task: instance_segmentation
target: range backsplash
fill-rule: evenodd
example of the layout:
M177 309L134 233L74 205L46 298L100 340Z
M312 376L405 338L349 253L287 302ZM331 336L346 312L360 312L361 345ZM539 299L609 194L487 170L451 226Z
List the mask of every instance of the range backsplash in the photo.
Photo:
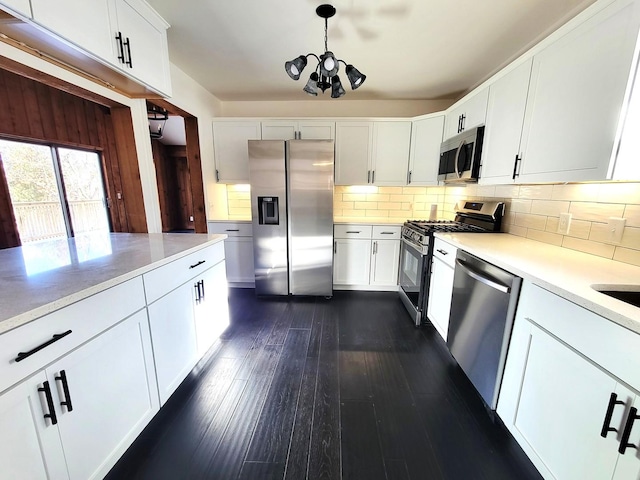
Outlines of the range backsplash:
M465 199L478 200L487 199L504 201L506 205L506 214L502 230L511 234L640 266L640 183L605 183L528 185L407 187L336 186L334 194L334 220L339 221L380 221L401 223L408 219L428 219L432 205L437 205L438 218L453 219L458 202ZM229 219L251 219L249 192L230 185L227 191ZM622 217L627 220L621 244L607 243L607 221L609 217ZM560 212L573 214L568 235L556 234Z

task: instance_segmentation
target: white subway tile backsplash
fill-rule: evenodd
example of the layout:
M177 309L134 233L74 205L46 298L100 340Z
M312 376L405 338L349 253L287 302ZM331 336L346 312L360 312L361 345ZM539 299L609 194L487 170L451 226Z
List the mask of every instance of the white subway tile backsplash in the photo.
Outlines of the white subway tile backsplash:
M558 246L562 246L563 237L562 235L545 231L536 230L532 229L528 229L527 238L554 245Z
M640 266L640 250L621 247L616 247L613 259L622 262L635 265Z
M612 259L615 249L614 245L609 245L588 240L581 239L565 236L562 245L563 247L606 258Z
M531 213L532 205L533 200L523 199L512 199L510 203L510 211L514 213Z
M623 217L627 219L627 226L636 227L640 227L640 201L638 204L626 205L624 212Z
M544 231L546 226L547 217L540 215L535 215L523 213L515 213L515 225L528 228L529 229L534 229Z
M619 204L584 202L571 202L569 211L576 220L588 220L598 222L606 223L609 217L622 217L624 210L624 205Z
M597 201L601 184L561 184L559 185L553 185L552 199L555 200L578 201Z
M521 185L519 192L519 198L522 198L536 200L552 200L553 185Z
M532 201L530 213L534 214L552 216L559 216L560 213L565 213L569 211L570 202L566 201L538 200L534 200L536 201Z
M628 183L616 182L614 183L601 184L598 193L597 201L607 203L639 204L640 204L640 183Z

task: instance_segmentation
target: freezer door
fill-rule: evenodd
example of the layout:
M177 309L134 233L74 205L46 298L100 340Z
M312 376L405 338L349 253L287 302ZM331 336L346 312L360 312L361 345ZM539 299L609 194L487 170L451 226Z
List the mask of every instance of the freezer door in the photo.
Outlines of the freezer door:
M293 140L287 142L288 195L289 246L290 275L289 273L290 294L298 295L332 296L333 275L333 230L334 144L332 140Z
M285 142L275 141L249 140L248 144L251 190L251 201L254 249L255 287L256 295L289 295L287 264L287 230L286 199Z

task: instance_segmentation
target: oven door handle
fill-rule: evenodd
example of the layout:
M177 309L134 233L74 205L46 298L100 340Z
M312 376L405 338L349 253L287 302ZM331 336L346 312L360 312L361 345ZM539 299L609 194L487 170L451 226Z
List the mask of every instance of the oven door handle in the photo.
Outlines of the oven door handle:
M494 279L486 277L479 272L472 268L467 264L459 259L456 259L456 265L462 268L465 272L469 276L481 283L499 291L506 294L510 292L511 288L508 286L501 283Z
M409 247L415 252L419 255L421 256L424 254L418 249L417 249L415 245L409 242L406 238L402 238L403 244Z

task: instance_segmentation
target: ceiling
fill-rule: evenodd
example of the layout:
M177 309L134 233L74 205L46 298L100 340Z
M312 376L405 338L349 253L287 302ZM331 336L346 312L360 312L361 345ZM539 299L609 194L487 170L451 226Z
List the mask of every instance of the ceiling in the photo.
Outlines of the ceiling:
M347 93L345 97L352 100L457 98L462 93L476 86L567 20L591 4L592 0L333 0L337 13L329 21L328 48L340 59L352 64L367 76L366 83L356 91L351 91L342 64L340 74ZM171 61L222 101L295 100L313 99L301 91L316 63L312 57L297 83L285 74L284 62L306 53L322 54L324 49L324 21L314 12L321 0L235 0L147 0L171 25L168 34ZM331 100L329 90L323 95L318 95L318 100Z

